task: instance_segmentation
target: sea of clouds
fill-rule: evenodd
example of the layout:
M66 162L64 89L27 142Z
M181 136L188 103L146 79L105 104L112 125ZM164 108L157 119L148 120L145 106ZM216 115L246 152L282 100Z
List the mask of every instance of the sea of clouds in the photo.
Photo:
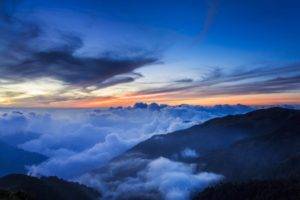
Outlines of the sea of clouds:
M46 155L49 159L41 164L34 166L28 166L28 173L35 176L43 175L48 176L53 175L72 180L79 180L85 183L89 182L84 177L91 171L106 165L113 158L120 155L138 143L156 134L164 134L193 126L209 119L230 114L244 113L254 109L249 107L240 105L232 106L227 105L208 107L184 105L178 106L171 106L163 105L138 103L131 107L124 107L101 109L0 109L0 140L28 151L35 152ZM166 199L186 199L193 188L198 189L222 177L218 175L205 173L196 173L192 166L162 158L155 160L147 161L137 177L127 179L114 185L113 190L116 194L120 194L134 186L142 191L158 191ZM198 156L191 148L182 152L182 156ZM105 182L99 182L97 188L104 192ZM112 190L106 188L107 194Z

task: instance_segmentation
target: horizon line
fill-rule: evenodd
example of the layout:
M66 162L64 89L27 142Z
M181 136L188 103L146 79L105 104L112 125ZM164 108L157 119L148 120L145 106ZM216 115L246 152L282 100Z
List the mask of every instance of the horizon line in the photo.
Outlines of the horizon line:
M0 104L0 109L63 109L69 110L74 109L101 109L120 108L132 108L138 103L143 103L149 105L153 104L153 103L158 105L161 106L176 107L188 105L187 106L209 107L220 106L236 106L241 105L239 106L258 107L262 107L260 108L267 107L286 106L300 106L300 103L286 103L272 104L274 103L266 104L245 104L241 103L229 104L228 103L222 104L208 104L210 105L204 104L183 104L185 103L179 104L168 104L153 102L148 103L146 102L136 102L136 103L129 105L125 106L119 105L121 106L109 106L85 107L76 106L70 107L48 106L50 107L42 106L1 106Z

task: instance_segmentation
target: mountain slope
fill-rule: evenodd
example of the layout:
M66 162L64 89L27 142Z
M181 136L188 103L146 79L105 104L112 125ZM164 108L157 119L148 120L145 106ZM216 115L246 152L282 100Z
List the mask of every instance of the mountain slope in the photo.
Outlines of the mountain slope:
M9 145L5 143L0 141L0 176L2 176L11 173L26 173L26 166L30 166L31 165L40 163L46 160L48 158L47 157L40 154L26 151L23 150Z
M196 196L194 200L244 200L246 199L249 200L284 200L282 199L296 200L300 199L300 182L296 180L282 180L260 181L250 181L246 183L228 183L220 184L216 186L207 188Z
M235 143L228 148L212 152L208 154L203 158L198 159L198 163L202 163L204 166L202 170L210 170L216 172L221 173L230 179L246 179L282 178L300 176L300 114L297 112L289 117L284 124L272 132L242 140Z
M251 112L241 115L228 116L220 118L216 118L208 121L202 124L191 127L191 128L164 135L157 135L145 141L140 143L127 152L130 153L142 153L151 158L162 156L171 158L185 149L188 148L196 150L201 156L212 150L221 149L228 147L232 144L243 139L270 133L278 129L287 122L292 115L299 115L299 111L290 109L276 108L271 108L269 109L264 109Z
M229 116L213 119L185 130L179 131L165 135L161 135L155 136L135 146L124 155L114 160L121 160L132 155L143 156L147 158L156 158L162 156L170 158L179 161L198 163L198 171L210 171L222 174L229 180L240 180L272 178L283 178L286 176L299 176L300 162L300 111L291 109L279 108L270 108L255 111L241 115ZM195 152L195 156L188 158L182 155L185 149Z
M112 160L109 164L105 166L90 172L90 177L101 180L106 183L113 193L115 189L124 186L123 182L133 182L145 172L149 172L149 165L153 160L162 156L174 161L193 163L192 165L182 165L192 167L196 167L195 173L208 172L219 174L224 176L223 181L226 183L234 181L240 184L244 182L253 188L242 192L236 191L236 195L240 196L247 195L249 191L259 195L260 191L256 184L252 185L251 181L255 180L260 181L262 180L273 181L277 179L286 179L290 177L300 180L300 122L300 111L291 109L279 108L269 108L255 111L245 114L212 119L202 124L187 129L164 135L153 136L152 138L140 143L122 155ZM269 183L266 183L265 192L260 199L267 199ZM174 167L174 163L163 170L168 171ZM230 196L226 199L235 199L234 196ZM275 185L270 182L270 187ZM153 191L148 191L148 193L153 194ZM139 193L142 197L144 193ZM262 186L265 187L263 182Z
M20 191L12 192L14 191L4 190L0 189L0 199L3 200L31 200L30 194L29 196L27 193Z
M0 178L0 189L7 191L3 191L4 195L10 194L17 195L21 191L22 193L20 199L24 196L30 200L68 200L91 200L99 198L100 194L96 191L90 188L80 184L72 182L65 181L61 179L54 177L45 177L39 178L18 174L12 174Z

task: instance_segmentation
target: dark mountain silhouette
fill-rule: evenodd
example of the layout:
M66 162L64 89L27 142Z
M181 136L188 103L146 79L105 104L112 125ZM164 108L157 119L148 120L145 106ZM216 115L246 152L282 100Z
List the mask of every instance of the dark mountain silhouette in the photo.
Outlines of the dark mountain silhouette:
M261 181L255 180L257 181L251 181L244 183L228 183L220 184L216 186L207 188L196 196L193 200L246 200L244 199L251 200L281 200L285 199L292 200L300 200L300 184L299 180L275 180Z
M19 191L15 192L7 190L1 190L0 188L0 199L5 200L30 200L31 197L26 193L25 192Z
M216 156L222 157L225 151L231 151L235 152L238 147L243 147L248 151L252 153L254 151L253 147L258 143L262 145L266 143L278 144L284 141L284 145L288 145L293 144L289 152L282 152L281 158L288 159L288 155L295 157L299 151L299 147L296 141L299 140L299 131L300 111L296 110L281 108L270 108L255 111L241 115L228 116L220 118L216 118L208 121L202 124L191 127L191 128L164 135L157 135L145 141L140 143L127 152L132 154L135 153L143 154L149 158L156 158L162 156L188 162L195 162L206 161L212 156L216 157L215 161L218 162L219 158ZM179 155L185 148L193 149L199 154L199 158L185 158ZM264 152L277 154L275 149L268 149L270 150ZM283 145L281 149L285 149Z
M32 165L40 163L46 160L48 158L47 157L40 154L26 151L13 146L7 144L1 141L0 142L0 176L2 176L11 173L25 173L27 172L26 167Z
M228 148L209 153L204 157L199 159L197 163L203 163L203 170L210 170L224 175L230 179L258 179L275 178L298 177L300 176L300 112L293 113L291 110L291 114L280 127L265 134L252 137L236 142Z
M2 199L21 200L79 200L91 200L99 198L100 194L96 191L86 186L76 183L63 180L56 177L44 177L38 178L25 175L17 174L12 174L0 178L0 199L4 196Z
M237 180L278 178L295 177L300 175L300 112L295 110L286 110L289 114L283 120L279 127L276 124L268 126L273 129L263 134L259 134L236 142L228 148L211 152L204 156L199 158L198 162L201 170L208 170L223 174L229 179ZM275 116L274 110L280 111L284 109L271 109L270 112L270 119ZM272 127L277 127L276 130Z
M20 191L16 191L16 192L8 190L4 190L0 189L0 199L3 200L32 200L32 197L28 194L25 192Z

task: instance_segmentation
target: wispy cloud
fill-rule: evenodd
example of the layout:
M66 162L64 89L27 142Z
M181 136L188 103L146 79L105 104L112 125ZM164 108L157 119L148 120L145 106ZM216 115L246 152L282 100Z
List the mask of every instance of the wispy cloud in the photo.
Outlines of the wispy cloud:
M297 91L300 87L300 66L299 62L294 64L277 67L266 67L256 68L249 70L236 70L229 73L224 73L220 68L216 68L198 80L190 81L177 81L176 84L171 84L165 87L155 88L139 91L137 95L148 95L172 93L176 93L184 91L185 95L195 96L199 95L203 96L224 95L253 94L274 93L292 91Z
M186 78L177 80L173 81L176 83L189 83L193 82L193 79L189 78Z

